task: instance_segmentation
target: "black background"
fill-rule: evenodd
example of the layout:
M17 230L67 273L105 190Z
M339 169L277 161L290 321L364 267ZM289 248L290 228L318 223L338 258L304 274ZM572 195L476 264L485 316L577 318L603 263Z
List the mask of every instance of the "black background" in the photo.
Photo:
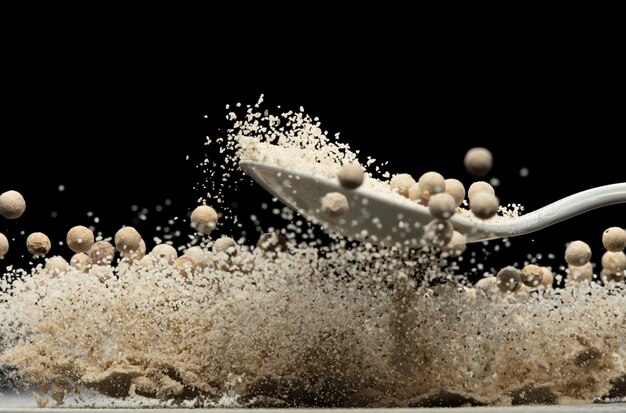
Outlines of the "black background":
M528 212L572 193L600 185L626 181L624 162L624 84L619 41L612 32L611 10L542 10L479 6L410 12L398 9L389 14L371 9L342 14L314 9L284 17L251 17L248 21L231 12L182 23L181 30L161 21L139 29L134 22L121 26L106 23L91 30L57 27L30 37L26 31L6 42L4 50L0 121L0 191L16 189L26 197L27 213L15 222L0 219L0 231L16 239L1 266L25 263L23 242L30 231L44 231L53 239L54 253L70 257L69 250L58 245L71 225L93 225L88 210L101 219L95 227L109 237L122 225L135 225L149 241L155 228L176 215L182 221L205 192L193 187L204 178L194 165L203 158L205 136L218 137L225 126L225 104L254 103L262 92L269 107L300 108L320 117L326 129L337 132L363 154L388 160L390 172L410 172L415 176L432 169L471 184L462 162L465 151L473 146L487 146L495 156L493 174L502 184L496 189L502 203L522 203ZM528 254L543 253L545 265L561 266L565 242L580 238L591 245L596 262L602 253L601 232L608 226L626 226L624 204L592 212L535 234L514 239L512 247L498 252L487 263L496 266L522 262ZM258 204L271 198L254 186L245 185L232 197L242 218L258 210ZM131 205L149 209L149 220L137 222ZM153 209L170 198L172 204L159 214ZM222 233L238 234L238 228L221 228ZM531 172L525 179L518 174L524 166ZM176 227L187 234L187 223ZM548 261L546 254L554 253L558 258Z

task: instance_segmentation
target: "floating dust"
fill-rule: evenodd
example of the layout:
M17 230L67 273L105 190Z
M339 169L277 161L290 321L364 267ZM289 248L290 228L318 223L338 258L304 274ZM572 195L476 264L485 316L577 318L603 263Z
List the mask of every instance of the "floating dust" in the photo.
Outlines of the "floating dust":
M66 394L87 388L114 398L149 397L165 404L191 401L196 406L215 406L229 394L239 406L293 406L396 407L432 405L442 402L493 405L590 402L594 397L606 394L626 371L626 290L623 284L568 283L563 289L533 290L520 295L474 291L462 275L455 274L453 263L431 248L408 251L352 242L335 235L328 245L312 246L300 239L313 237L312 230L285 231L290 248L275 253L239 244L236 253L209 253L214 241L206 236L198 245L208 254L205 267L176 265L164 260L138 263L122 259L114 266L93 266L85 272L74 268L55 276L38 267L28 271L12 270L5 274L0 290L0 364L24 382L35 386L42 405L50 398L61 405ZM333 178L343 161L354 162L357 156L344 144L327 139L317 121L297 111L277 116L262 114L251 106L242 122L229 114L235 125L224 145L242 158L261 160ZM380 171L381 180L369 173L363 184L394 196Z

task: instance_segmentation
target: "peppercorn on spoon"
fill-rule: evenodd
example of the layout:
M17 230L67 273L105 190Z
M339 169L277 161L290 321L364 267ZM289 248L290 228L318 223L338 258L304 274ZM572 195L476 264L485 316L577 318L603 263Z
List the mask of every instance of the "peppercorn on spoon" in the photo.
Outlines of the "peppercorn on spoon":
M344 189L338 181L255 161L242 160L239 165L245 172L267 191L304 216L328 228L356 239L382 245L404 245L412 247L420 247L424 228L433 218L428 208L408 199L393 197L372 190L362 186L354 190ZM588 211L613 204L626 203L626 182L594 188L571 195L530 213L514 218L495 217L487 220L480 220L468 214L456 214L449 219L456 230L465 235L467 243L516 236L534 232ZM340 192L346 196L350 207L345 213L337 217L328 216L321 209L320 199L329 192Z

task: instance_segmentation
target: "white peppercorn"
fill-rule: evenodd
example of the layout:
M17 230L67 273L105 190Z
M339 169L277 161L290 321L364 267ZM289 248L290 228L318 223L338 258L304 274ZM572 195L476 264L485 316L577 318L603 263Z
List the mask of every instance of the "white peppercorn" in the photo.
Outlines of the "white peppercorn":
M531 287L538 287L542 282L544 272L543 268L538 266L534 264L529 264L524 266L521 272L522 281L526 286Z
M623 228L617 227L610 227L604 231L602 238L603 245L608 251L613 252L618 252L623 251L626 247L626 232Z
M12 190L0 194L0 215L7 219L16 219L22 216L25 210L26 206L25 201L23 197L19 192Z
M470 208L473 214L477 217L481 219L487 219L493 217L497 213L499 206L499 202L495 195L491 194L488 192L479 192L474 194L470 201Z
M520 289L520 287L522 284L521 272L516 268L512 266L508 266L501 269L496 276L497 279L496 283L499 289L503 292L514 292Z
M336 192L331 192L323 196L320 201L321 203L321 210L327 215L334 218L342 215L346 213L349 208L349 204L347 198L342 193Z
M218 220L218 215L216 211L212 207L205 205L201 205L194 209L191 215L191 222L190 220L191 227L201 234L205 235L209 235L216 227Z
M592 253L589 245L582 241L578 240L572 242L567 245L565 253L565 261L570 265L576 266L580 266L584 265L589 262Z
M4 234L0 233L0 260L1 258L2 260L9 250L9 244L8 240Z
M476 177L482 177L486 175L491 171L493 164L493 155L489 150L483 147L476 147L469 149L464 158L464 164L467 171L472 175Z
M444 177L440 174L436 172L425 172L420 178L418 182L420 190L420 196L423 204L427 205L431 197L435 194L440 193L445 191L445 181Z
M115 248L110 242L106 241L96 241L89 250L88 254L90 258L91 264L95 264L99 265L104 266L110 265L113 261L115 253Z
M341 185L345 188L350 190L355 189L362 185L365 177L364 172L362 168L359 164L355 163L351 163L342 166L338 174L338 178Z
M402 173L401 174L397 174L392 177L390 184L391 190L405 197L408 197L409 188L417 182L415 180L410 174Z
M430 212L436 219L443 220L449 219L455 213L457 205L453 196L447 193L443 192L434 195L430 198L428 206Z
M46 255L50 251L51 247L51 243L49 238L44 234L40 232L34 232L28 236L26 243L27 249L29 253L35 256L41 256Z
M463 184L457 179L450 178L445 180L445 192L453 196L457 207L461 205L465 197L466 192Z
M129 226L122 228L116 232L114 239L116 249L124 256L131 256L140 249L142 240L141 236L135 228Z
M157 262L164 260L169 264L174 264L174 263L178 256L176 249L172 246L167 244L158 244L152 249L151 254L153 259Z

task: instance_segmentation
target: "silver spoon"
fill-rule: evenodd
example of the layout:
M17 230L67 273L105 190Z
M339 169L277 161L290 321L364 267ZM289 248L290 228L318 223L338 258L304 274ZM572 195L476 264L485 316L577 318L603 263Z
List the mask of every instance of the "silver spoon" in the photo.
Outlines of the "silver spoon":
M255 161L240 161L240 167L262 187L302 215L333 230L356 239L384 245L401 244L411 246L419 246L424 226L433 220L428 208L409 200L398 197L389 197L362 186L354 190L345 190L337 181ZM557 201L537 210L519 217L483 220L467 216L455 215L449 219L456 230L465 235L467 242L473 242L522 235L536 231L596 208L619 203L626 203L626 183L618 183L599 187L580 192ZM336 218L330 217L321 211L320 199L329 192L341 192L347 197L350 207L346 213Z

